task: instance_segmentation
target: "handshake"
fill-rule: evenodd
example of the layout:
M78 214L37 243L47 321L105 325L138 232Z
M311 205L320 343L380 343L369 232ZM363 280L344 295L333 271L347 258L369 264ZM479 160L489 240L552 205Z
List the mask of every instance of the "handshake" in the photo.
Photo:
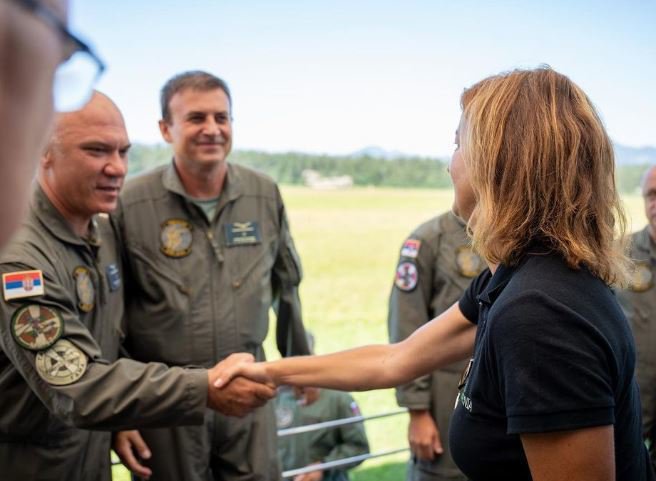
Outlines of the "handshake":
M229 416L242 417L265 404L276 396L276 384L265 373L265 363L255 363L253 355L246 353L239 353L231 355L208 370L208 390L207 407Z
M276 396L276 385L265 373L265 363L255 363L253 355L246 353L237 353L230 356L208 370L208 388L207 407L229 416L243 417L265 404ZM138 430L127 430L114 433L113 448L120 458L122 462L131 472L140 477L147 479L152 475L152 471L144 461L150 459L151 452Z

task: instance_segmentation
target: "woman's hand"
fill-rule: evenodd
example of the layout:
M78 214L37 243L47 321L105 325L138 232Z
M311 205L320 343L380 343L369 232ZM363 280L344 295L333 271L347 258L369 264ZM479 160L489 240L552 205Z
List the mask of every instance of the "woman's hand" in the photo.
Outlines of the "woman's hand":
M213 385L218 388L225 386L234 378L238 376L242 376L253 381L275 387L276 385L274 381L266 371L267 362L254 362L253 355L246 353L236 353L229 356L212 368L212 375L215 379Z

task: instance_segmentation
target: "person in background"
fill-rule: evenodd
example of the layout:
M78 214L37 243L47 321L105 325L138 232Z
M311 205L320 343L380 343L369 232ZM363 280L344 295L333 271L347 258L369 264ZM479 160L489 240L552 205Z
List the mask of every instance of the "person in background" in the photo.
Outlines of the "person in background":
M656 289L655 285L656 273L656 166L651 166L644 174L641 181L641 190L644 202L645 213L648 223L643 229L631 235L630 256L634 263L631 280L628 289L619 291L618 295L631 325L636 343L637 355L636 375L639 386L642 410L643 434L645 440L650 448L652 463L656 463L656 405Z
M123 191L115 219L124 244L127 292L125 349L135 360L162 362L172 366L195 365L210 367L233 352L246 351L263 361L263 344L269 329L269 312L272 307L277 316L276 335L278 351L284 356L308 354L298 289L301 278L301 266L289 229L285 207L279 190L272 178L227 160L232 148L232 100L226 82L206 72L192 71L173 76L164 86L161 93L162 118L159 124L162 136L173 148L173 162L130 180ZM271 404L241 419L207 410L204 425L142 430L141 434L153 455L147 462L154 481L171 480L273 481L279 479L274 409Z
M278 450L283 472L316 464L334 461L369 453L369 445L363 423L350 424L303 433L287 435L278 438ZM275 409L278 430L353 417L361 415L358 405L349 393L339 391L309 387L303 389L281 386L275 400ZM359 461L335 468L313 471L295 476L293 481L349 481L348 471L363 462ZM308 344L314 352L314 337L308 331Z
M390 342L398 342L404 340L422 326L445 311L457 301L470 283L485 267L484 261L472 251L465 229L465 223L450 211L429 220L416 228L402 246L389 302L388 323ZM411 452L411 458L408 464L407 481L467 481L452 460L446 438L461 375L466 365L465 360L445 367L402 386L397 387L396 395L399 405L409 409L408 440Z

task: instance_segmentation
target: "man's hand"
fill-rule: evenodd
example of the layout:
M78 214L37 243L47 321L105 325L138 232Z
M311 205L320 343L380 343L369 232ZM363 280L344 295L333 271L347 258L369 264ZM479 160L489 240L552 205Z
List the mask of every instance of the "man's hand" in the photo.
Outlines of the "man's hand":
M148 479L152 474L151 469L141 464L134 452L142 459L149 459L151 456L151 452L140 434L138 430L131 430L114 433L113 440L113 448L125 466L128 469L137 476Z
M293 481L322 481L323 477L323 471L321 470L316 470L318 471L314 471L302 474L296 476ZM312 463L315 464L319 464L317 463Z
M443 453L443 449L438 428L428 410L410 410L410 422L408 428L408 439L411 451L416 458L422 460L432 460Z
M230 416L242 417L250 413L255 409L264 405L269 400L275 397L276 391L274 386L255 382L242 377L235 377L228 383L219 388L214 385L221 372L218 367L223 363L219 363L213 368L208 371L208 399L207 404L210 408ZM236 354L244 363L253 363L253 357L249 354Z

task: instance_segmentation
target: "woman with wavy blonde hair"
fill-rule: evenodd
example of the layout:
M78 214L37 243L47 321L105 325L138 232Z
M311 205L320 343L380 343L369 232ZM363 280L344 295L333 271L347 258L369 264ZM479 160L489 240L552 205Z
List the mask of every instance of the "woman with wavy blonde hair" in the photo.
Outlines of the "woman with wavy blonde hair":
M534 70L519 70L486 78L462 94L463 111L456 137L457 146L449 167L455 190L454 212L467 221L476 248L490 266L476 278L457 304L398 344L367 346L327 355L294 358L255 364L249 354L235 354L218 367L218 388L238 374L265 383L361 390L396 386L458 360L471 358L458 391L449 436L452 457L470 480L528 481L597 480L647 481L655 478L642 440L639 401L634 375L635 349L629 327L610 287L624 282L627 261L617 240L623 235L625 222L615 185L612 147L604 128L589 99L571 80L545 66Z

